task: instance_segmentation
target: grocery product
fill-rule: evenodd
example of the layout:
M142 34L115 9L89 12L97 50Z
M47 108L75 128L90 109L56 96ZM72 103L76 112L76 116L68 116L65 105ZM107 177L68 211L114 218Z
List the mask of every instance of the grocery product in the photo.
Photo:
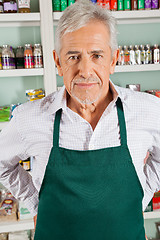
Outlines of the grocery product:
M150 46L151 45L147 44L145 50L146 50L145 61L146 64L151 64L152 62L152 52L150 48Z
M2 70L3 69L2 64L2 47L0 47L0 70Z
M4 106L0 107L0 122L3 122L11 120L10 119L10 107L8 106Z
M26 95L29 101L32 101L40 99L44 97L45 97L45 93L43 89L39 88L41 89L34 89L26 90Z
M117 10L120 11L124 10L124 1L122 0L118 0L117 6Z
M103 0L97 0L97 5L102 6L103 6Z
M64 11L67 7L67 0L61 0L61 11Z
M138 0L138 10L144 10L144 0Z
M18 0L18 9L19 13L29 13L30 11L30 0Z
M3 5L3 0L0 0L0 13L3 13L4 12Z
M0 236L0 240L8 240L8 233L1 233Z
M154 44L153 55L153 63L155 64L159 64L160 52L158 45L159 44Z
M144 45L140 45L141 54L140 52L141 56L141 64L145 64L146 62L146 60L144 59L146 59L145 55L146 53L144 47Z
M75 0L68 0L68 6L69 6L75 3ZM96 0L95 1L94 3L96 3Z
M131 8L131 1L129 0L124 0L124 9L125 11L129 11Z
M151 9L158 9L158 0L151 0Z
M54 12L58 12L61 11L61 4L60 0L54 0L52 1L53 5L53 8Z
M42 68L43 66L43 57L41 44L34 44L34 67L37 68Z
M16 65L17 69L21 69L24 68L24 48L22 46L18 46L16 52Z
M151 0L145 0L145 10L150 10L151 8Z
M33 52L32 49L31 44L25 44L24 57L25 64L25 68L29 69L27 68L33 68L34 64Z
M4 0L3 6L4 8L4 13L16 13L17 11L17 4L16 0Z
M131 0L131 10L137 10L137 6L138 8L137 4L137 0Z
M117 9L117 0L111 0L110 5L110 10L112 11L116 11Z
M141 63L141 52L139 48L139 45L135 45L135 56L136 64L140 65Z
M129 50L130 59L129 62L130 65L135 65L136 64L135 57L135 52L132 45L130 45Z
M160 90L158 89L154 89L152 90L146 90L145 92L149 93L150 94L154 95L160 98Z
M130 63L130 54L128 48L129 47L125 45L124 48L124 65L129 65Z
M105 8L109 10L110 10L110 0L104 0L103 3L103 8Z
M3 45L2 52L2 66L4 70L12 68L10 66L10 56L11 58L10 53L10 46L8 45Z
M124 51L122 46L117 47L119 48L119 54L118 65L124 65Z
M16 68L15 57L15 56L12 46L10 46L10 69L15 69Z

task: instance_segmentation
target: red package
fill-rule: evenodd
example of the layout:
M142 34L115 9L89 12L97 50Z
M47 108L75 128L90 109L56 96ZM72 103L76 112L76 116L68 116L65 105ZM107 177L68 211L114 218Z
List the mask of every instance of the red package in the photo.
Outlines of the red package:
M110 4L111 4L110 0L103 0L103 8L107 8L106 9L110 10Z
M117 0L111 0L110 9L110 10L115 11L117 10Z

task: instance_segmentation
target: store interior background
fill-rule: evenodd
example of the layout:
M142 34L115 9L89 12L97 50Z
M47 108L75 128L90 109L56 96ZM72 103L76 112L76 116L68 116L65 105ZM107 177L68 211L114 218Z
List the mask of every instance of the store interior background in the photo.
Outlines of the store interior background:
M9 105L13 103L23 103L27 101L25 94L26 89L44 88L42 76L37 76L35 77L10 77L0 78L0 106ZM126 24L118 25L118 44L123 46L125 45L148 44L153 45L156 43L160 45L160 23L149 23L147 24ZM4 44L8 44L14 47L16 47L20 45L24 46L24 44L29 43L33 44L36 43L41 43L40 31L40 27L1 27L0 28L1 35L0 40L0 47ZM123 87L126 87L126 84L141 84L141 91L152 89L160 89L160 71L145 71L147 72L123 73L116 73L113 75L111 75L111 80L116 84ZM156 237L157 231L156 227L155 222L160 222L160 219L154 219L150 220L145 220L146 234L150 237ZM38 0L32 0L31 3L31 12L39 12ZM63 79L57 76L57 85L62 87L63 83ZM52 80L55 81L55 79Z

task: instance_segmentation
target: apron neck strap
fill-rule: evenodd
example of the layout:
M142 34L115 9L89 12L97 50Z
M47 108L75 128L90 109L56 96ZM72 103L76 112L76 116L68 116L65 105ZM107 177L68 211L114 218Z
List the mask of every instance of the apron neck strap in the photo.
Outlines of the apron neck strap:
M121 144L121 145L125 146L123 145L127 145L127 140L126 127L124 114L123 107L120 97L119 99L119 96L116 102L117 110L118 114L119 126L120 130Z
M123 108L122 103L120 98L118 98L116 102L117 109L118 115L119 125L120 129L121 145L127 145L126 127L125 121ZM53 140L53 146L55 147L59 147L59 135L60 121L61 117L62 109L59 109L56 113L54 123Z

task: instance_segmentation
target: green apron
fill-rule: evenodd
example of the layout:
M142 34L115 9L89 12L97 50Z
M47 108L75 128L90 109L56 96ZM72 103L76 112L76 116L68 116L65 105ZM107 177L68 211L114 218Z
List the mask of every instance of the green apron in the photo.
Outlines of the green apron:
M76 150L71 150L59 147L59 129L62 110L57 111L54 124L53 144L39 196L39 202L37 222L35 236L35 240L126 240L145 240L144 222L142 212L142 205L143 191L132 161L127 144L126 129L123 108L120 98L116 102L120 129L121 145L116 147L112 147L95 150L82 151Z

